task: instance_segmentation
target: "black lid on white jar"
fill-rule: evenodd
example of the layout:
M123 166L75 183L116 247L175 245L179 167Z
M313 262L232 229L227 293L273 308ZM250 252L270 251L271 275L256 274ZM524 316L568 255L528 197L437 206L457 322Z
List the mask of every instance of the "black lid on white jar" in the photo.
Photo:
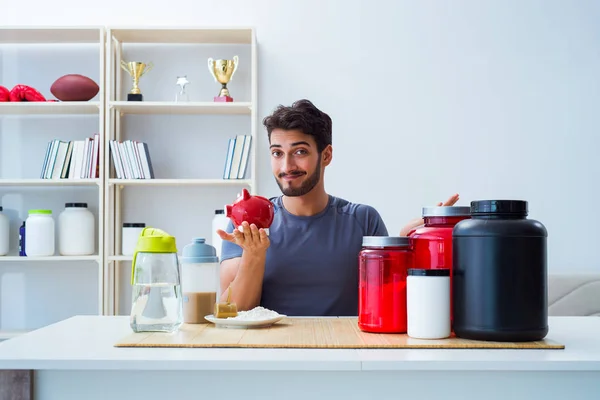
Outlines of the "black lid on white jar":
M408 275L411 276L424 276L424 277L428 276L447 277L450 275L450 270L446 268L444 269L440 268L436 269L422 269L414 268L412 269L408 269Z
M68 203L65 203L65 208L87 208L87 203L83 202L72 202Z

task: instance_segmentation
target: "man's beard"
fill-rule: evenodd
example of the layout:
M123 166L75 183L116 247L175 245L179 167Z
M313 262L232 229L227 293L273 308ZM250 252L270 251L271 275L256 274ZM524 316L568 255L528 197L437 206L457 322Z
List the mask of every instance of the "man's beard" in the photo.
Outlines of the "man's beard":
M287 174L280 174L279 177L280 179L275 179L280 189L285 196L293 197L302 196L308 193L319 183L321 175L320 167L321 165L321 159L319 158L315 172L304 181L300 187L296 188L291 187L287 188L284 188L280 180ZM293 172L288 175L302 175L306 174L305 172L295 173Z

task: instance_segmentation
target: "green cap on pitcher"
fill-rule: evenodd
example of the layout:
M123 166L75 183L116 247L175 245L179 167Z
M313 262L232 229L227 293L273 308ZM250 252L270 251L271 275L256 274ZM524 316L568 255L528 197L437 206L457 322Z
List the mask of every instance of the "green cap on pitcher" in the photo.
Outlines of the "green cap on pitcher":
M134 278L134 271L137 254L138 252L155 253L177 253L176 242L175 237L170 235L162 230L156 228L146 227L141 232L136 245L134 252L132 264L131 283L133 286Z

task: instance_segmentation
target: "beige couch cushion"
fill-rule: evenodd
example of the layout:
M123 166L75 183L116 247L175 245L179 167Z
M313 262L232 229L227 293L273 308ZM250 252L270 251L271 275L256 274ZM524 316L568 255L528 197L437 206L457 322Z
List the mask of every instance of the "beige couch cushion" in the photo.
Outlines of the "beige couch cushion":
M600 273L577 273L573 274L561 273L553 273L548 275L548 293L549 315L554 316L600 316Z

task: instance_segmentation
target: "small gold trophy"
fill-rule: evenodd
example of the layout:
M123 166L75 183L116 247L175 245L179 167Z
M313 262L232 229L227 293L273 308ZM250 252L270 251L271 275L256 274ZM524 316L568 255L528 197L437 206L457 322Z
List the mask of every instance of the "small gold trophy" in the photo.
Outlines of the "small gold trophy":
M214 97L214 102L233 102L233 100L226 85L231 81L236 71L239 64L239 59L237 55L231 60L227 60L221 59L215 60L212 58L208 58L208 68L215 81L223 85L218 95Z
M133 86L127 96L127 101L143 101L143 96L139 88L139 80L144 74L148 72L153 68L153 64L151 63L146 64L146 63L134 61L132 62L126 62L122 60L121 65L122 68L129 73L133 80Z

